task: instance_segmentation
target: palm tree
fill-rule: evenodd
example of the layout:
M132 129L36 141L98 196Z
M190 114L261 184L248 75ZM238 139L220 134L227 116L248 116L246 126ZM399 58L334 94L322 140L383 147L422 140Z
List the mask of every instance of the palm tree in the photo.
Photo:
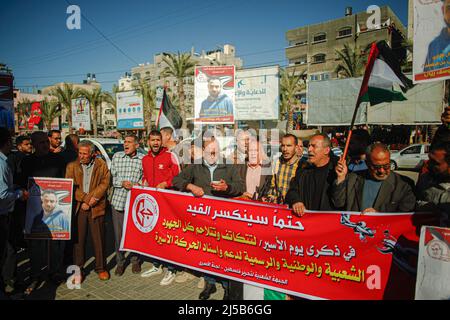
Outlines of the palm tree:
M50 131L52 122L61 115L61 109L60 105L57 101L44 99L41 103L41 116L47 129L47 131Z
M336 67L335 72L339 77L348 78L358 77L363 75L365 68L366 61L366 57L365 53L368 50L364 50L358 53L359 49L357 47L351 48L348 44L344 44L344 49L340 50L336 50L336 53L342 62Z
M80 90L81 95L85 97L89 102L92 117L92 120L94 136L97 137L98 131L98 120L97 122L98 109L100 106L100 114L101 112L101 106L102 102L107 101L106 93L101 91L103 90L99 87L95 88L91 90L83 89Z
M285 130L289 133L291 133L293 129L293 115L295 106L298 102L296 95L307 87L304 79L305 71L303 71L299 74L295 74L296 69L293 69L291 74L286 70L282 70L281 75L280 85L281 95L281 110L288 113L287 129Z
M66 110L68 118L69 130L70 133L73 133L72 122L72 110L71 106L72 104L72 100L78 98L80 95L80 89L74 88L72 84L64 83L63 82L63 86L58 86L51 90L50 95L56 97L62 108Z
M134 85L135 90L143 97L144 119L147 134L151 132L152 127L151 123L152 115L152 111L155 106L156 102L156 89L154 88L147 82L142 79L140 79L138 83Z
M191 55L187 53L181 54L179 51L177 55L173 54L169 54L163 57L163 61L168 65L164 69L161 74L163 77L167 77L171 76L177 78L177 86L179 105L179 109L183 120L182 129L187 129L186 114L187 114L185 106L184 78L194 75L195 62L191 59Z

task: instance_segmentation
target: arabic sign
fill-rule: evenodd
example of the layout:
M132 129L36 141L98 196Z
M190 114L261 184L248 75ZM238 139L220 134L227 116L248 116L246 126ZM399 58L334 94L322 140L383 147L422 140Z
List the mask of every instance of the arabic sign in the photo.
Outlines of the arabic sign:
M85 98L78 98L72 100L72 125L77 131L81 128L87 131L91 131L90 105L89 100Z
M222 124L233 124L235 119L234 115L235 109L235 66L204 66L195 68L195 123Z
M413 225L412 214L378 214L364 215L345 213L310 213L301 218L294 217L288 207L247 201L229 200L211 197L195 198L189 194L172 191L157 191L151 188L136 187L129 193L121 250L132 251L192 269L250 284L310 299L353 299L414 298L414 275L416 265L413 260L417 257L418 236L415 231L418 217L426 215L414 215L415 221Z
M27 204L25 227L25 237L28 239L68 240L70 240L71 236L72 192L73 179L49 178L42 178L34 177L28 179L28 190L30 194Z
M144 129L144 118L143 97L135 91L126 91L124 92L117 92L117 129L121 130L130 129Z
M237 71L236 76L236 120L277 120L279 116L279 68L277 67L268 67Z
M436 0L432 1L414 0L414 52L413 63L414 83L419 83L449 79L450 77L450 40L449 31L450 20L449 15L450 9L445 7L446 2Z
M450 228L441 228L422 226L421 233L419 251L419 258L416 288L416 300L450 300Z

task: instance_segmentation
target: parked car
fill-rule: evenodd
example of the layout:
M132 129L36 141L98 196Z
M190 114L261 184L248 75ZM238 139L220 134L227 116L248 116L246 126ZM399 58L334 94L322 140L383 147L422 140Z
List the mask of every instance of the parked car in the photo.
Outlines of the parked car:
M393 151L391 154L391 170L404 169L419 169L421 165L424 161L428 160L428 156L430 145L428 144L414 144L403 149L397 152Z
M123 141L117 139L101 138L82 138L81 141L87 140L93 143L96 147L96 151L101 158L106 162L109 168L111 167L111 163L113 155L118 152L124 151ZM145 150L140 147L138 151L144 154L148 154Z

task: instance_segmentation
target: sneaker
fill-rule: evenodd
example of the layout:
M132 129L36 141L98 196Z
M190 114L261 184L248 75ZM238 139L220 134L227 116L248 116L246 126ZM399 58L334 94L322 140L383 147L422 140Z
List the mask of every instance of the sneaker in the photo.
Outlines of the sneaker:
M157 268L155 266L151 266L153 267L147 271L143 272L141 275L141 277L151 277L155 275L159 275L163 273L162 265Z
M195 277L191 274L188 272L184 271L182 272L176 276L175 281L177 283L184 283L188 281L193 280Z
M171 284L175 279L176 275L175 273L171 271L167 271L163 279L161 280L160 285L162 286L166 286Z
M204 289L205 285L205 281L203 277L201 277L198 283L197 287L200 289Z

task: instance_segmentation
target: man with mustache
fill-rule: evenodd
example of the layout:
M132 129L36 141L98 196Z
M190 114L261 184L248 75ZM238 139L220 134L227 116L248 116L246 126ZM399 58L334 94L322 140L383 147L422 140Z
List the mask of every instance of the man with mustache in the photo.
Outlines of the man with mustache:
M335 179L335 174L334 170L336 158L331 151L331 142L328 136L324 134L317 134L311 138L308 148L308 163L300 167L301 171L297 172L296 176L291 182L286 198L286 203L292 207L294 213L300 216L304 215L306 210L329 211L334 208L330 198L330 187Z
M415 208L416 199L413 190L414 182L408 178L390 171L390 152L386 145L379 143L375 143L368 147L366 154L366 158L368 170L348 174L348 171L345 159L341 159L336 167L337 178L333 186L332 199L336 208L343 208L348 211L357 211L362 213L377 212L412 212Z

